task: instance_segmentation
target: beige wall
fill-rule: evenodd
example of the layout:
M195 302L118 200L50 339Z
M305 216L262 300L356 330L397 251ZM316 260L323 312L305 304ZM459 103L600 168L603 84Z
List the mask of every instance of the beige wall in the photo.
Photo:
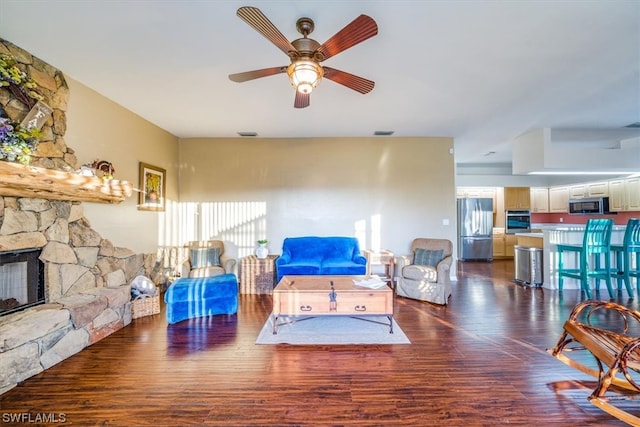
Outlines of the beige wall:
M154 125L78 82L65 75L70 89L70 96L67 114L67 131L65 138L67 145L75 150L79 165L92 162L97 159L109 161L115 166L115 178L130 181L137 189L139 162L142 161L166 169L166 184L167 199L175 201L178 197L177 147L178 141L176 137ZM115 205L83 203L85 215L98 232L117 246L125 247L138 252L155 252L158 245L159 213L137 210L137 192L132 197L120 204Z
M390 249L397 253L406 253L413 237L440 237L456 241L456 223L454 160L450 150L453 146L452 138L384 138L254 139L184 139L179 142L180 202L242 203L247 202L263 203L266 207L265 223L252 235L252 227L229 223L229 227L237 227L242 239L250 238L251 245L259 238L267 238L272 252L279 254L283 238L290 236L313 235L352 235L360 237L366 248ZM233 230L223 230L219 235L234 236Z
M138 187L138 164L142 161L167 169L167 195L169 210L166 214L136 210L137 196L117 205L84 203L85 214L94 228L116 245L142 252L153 252L160 243L180 244L198 229L198 238L210 238L214 234L232 237L241 255L249 253L257 239L267 237L271 251L278 254L284 237L306 235L356 235L367 248L388 249L405 254L413 237L443 237L455 241L455 172L451 138L340 138L300 139L188 139L179 141L173 136L76 81L68 78L71 93L67 115L66 144L75 150L80 165L98 159L111 161L116 169L116 178L131 181ZM226 217L214 228L195 226L198 215L190 217L183 208L190 203L224 205ZM228 206L233 205L242 210L252 203L266 208L258 225L242 223L246 214L240 219ZM165 235L170 227L173 234L170 239Z

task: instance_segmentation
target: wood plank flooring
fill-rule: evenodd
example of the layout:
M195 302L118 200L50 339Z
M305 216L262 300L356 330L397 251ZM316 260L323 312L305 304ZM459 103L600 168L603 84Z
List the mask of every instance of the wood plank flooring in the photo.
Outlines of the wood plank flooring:
M168 327L163 314L136 319L129 326L25 382L0 397L0 414L3 425L24 425L27 419L56 418L61 425L93 426L284 425L345 425L496 426L507 425L618 426L623 424L587 402L594 380L568 367L544 352L555 344L572 307L581 300L579 292L535 289L513 284L513 261L496 261L492 263L461 263L449 306L443 307L399 297L395 301L395 317L413 344L390 346L257 346L254 342L271 309L271 295L241 295L238 315L189 320ZM631 299L621 293L616 301L637 309L637 298ZM609 299L604 289L598 296ZM22 422L12 422L21 415Z

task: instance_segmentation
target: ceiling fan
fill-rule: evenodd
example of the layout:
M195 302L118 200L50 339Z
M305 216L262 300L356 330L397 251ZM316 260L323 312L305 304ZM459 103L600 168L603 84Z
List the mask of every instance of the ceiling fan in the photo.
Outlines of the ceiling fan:
M321 62L346 50L378 34L378 28L376 22L370 17L364 14L359 16L330 38L323 45L307 37L314 29L314 23L312 19L305 17L298 19L296 27L303 37L290 42L257 7L240 7L237 12L238 16L289 56L291 62L289 66L274 67L238 73L229 75L229 79L235 82L243 82L259 78L283 73L287 73L291 83L296 90L294 108L304 108L309 106L310 100L310 94L323 77L363 94L369 93L374 87L375 82L337 69L319 65Z

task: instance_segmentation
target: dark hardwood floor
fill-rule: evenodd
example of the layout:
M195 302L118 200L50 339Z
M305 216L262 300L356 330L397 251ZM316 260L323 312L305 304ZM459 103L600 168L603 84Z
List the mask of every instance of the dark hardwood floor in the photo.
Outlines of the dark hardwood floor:
M462 263L449 305L444 307L398 297L395 304L396 319L413 344L389 346L257 346L254 342L271 308L271 297L242 295L238 315L191 320L168 326L163 314L133 320L132 324L0 396L0 414L5 425L25 425L11 422L12 418L26 413L32 419L55 415L62 425L161 426L212 425L347 425L496 426L507 425L618 426L623 424L590 404L586 398L595 383L592 378L571 369L544 352L555 344L572 307L581 299L578 291L557 292L514 285L512 260L489 263ZM637 309L638 302L622 293L616 301ZM607 299L606 290L598 295Z

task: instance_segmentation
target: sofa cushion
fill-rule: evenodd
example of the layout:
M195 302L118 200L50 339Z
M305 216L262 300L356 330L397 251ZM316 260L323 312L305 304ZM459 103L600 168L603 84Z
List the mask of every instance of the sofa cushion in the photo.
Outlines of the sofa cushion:
M443 259L443 250L432 250L417 248L414 253L414 260L413 264L418 265L434 267Z
M220 257L220 248L200 248L198 249L190 249L190 260L192 268L197 268L217 266L221 266Z
M278 267L278 272L279 278L285 275L316 275L320 274L321 268L320 263L314 264L302 262L292 262Z
M338 260L323 260L321 271L323 275L362 275L366 273L366 266L361 264L356 263L352 261Z

